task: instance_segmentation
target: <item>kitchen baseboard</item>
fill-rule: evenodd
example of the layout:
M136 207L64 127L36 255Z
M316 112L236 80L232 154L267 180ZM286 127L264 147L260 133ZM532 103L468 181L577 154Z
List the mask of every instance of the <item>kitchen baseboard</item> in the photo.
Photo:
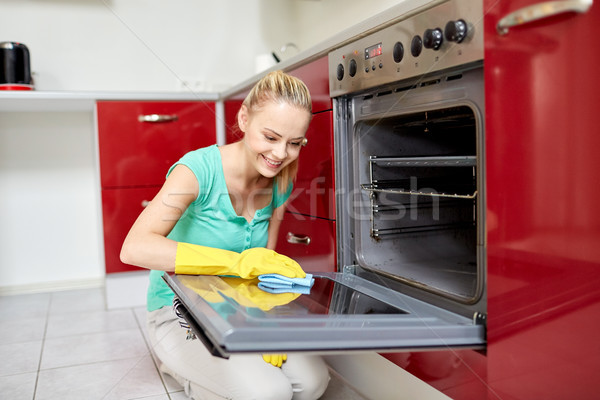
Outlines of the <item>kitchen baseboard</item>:
M48 292L72 290L95 288L104 287L104 277L98 278L50 282L21 285L7 286L0 286L0 296L11 295L31 294Z
M403 400L423 399L432 400L451 400L450 398L431 386L375 352L362 353L326 355L322 356L329 367L355 390L367 399L374 400L388 399Z

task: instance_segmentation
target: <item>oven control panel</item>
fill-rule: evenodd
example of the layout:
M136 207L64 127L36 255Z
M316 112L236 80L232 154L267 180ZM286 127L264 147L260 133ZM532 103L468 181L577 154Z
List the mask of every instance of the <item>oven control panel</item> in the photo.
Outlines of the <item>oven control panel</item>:
M329 53L329 81L331 98L406 79L423 77L430 73L483 60L483 5L481 1L465 0L451 0L446 2L399 20L375 32L336 49Z

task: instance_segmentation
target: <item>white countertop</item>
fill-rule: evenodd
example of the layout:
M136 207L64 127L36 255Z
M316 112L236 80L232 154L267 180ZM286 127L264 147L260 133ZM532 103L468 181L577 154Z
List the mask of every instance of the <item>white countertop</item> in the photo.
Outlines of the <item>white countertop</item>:
M92 111L97 100L165 101L215 101L224 100L234 95L247 90L266 72L277 69L290 70L299 67L325 55L337 48L397 21L415 14L425 9L447 1L448 0L404 0L389 9L343 31L304 51L289 59L277 64L269 69L246 80L222 92L111 92L93 91L85 92L69 91L0 91L0 112L16 112Z
M172 92L90 92L58 91L0 91L0 112L22 112L33 111L37 112L74 111L92 111L96 101L103 100L174 101L216 101L219 97L218 93Z

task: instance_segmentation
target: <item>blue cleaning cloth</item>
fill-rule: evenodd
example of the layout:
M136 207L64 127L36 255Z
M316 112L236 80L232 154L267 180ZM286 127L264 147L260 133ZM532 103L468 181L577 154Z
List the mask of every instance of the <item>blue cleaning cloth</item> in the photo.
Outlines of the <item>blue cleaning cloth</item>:
M259 280L258 287L264 291L271 293L293 293L310 294L310 289L314 285L314 280L312 274L306 274L306 278L291 278L277 274L263 274L258 277Z

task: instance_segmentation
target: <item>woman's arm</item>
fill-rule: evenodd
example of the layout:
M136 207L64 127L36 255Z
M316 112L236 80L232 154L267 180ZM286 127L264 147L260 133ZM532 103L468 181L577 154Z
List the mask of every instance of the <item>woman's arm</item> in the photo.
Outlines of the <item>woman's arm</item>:
M120 255L121 261L128 264L156 270L174 271L177 246L177 242L166 238L181 216L198 195L198 183L196 178L189 168L183 165L177 165L170 174L160 191L150 203L142 212L131 228L123 244Z
M284 216L287 202L274 210L270 220L268 231L268 236L267 249L275 250L278 238L279 230L282 221Z

